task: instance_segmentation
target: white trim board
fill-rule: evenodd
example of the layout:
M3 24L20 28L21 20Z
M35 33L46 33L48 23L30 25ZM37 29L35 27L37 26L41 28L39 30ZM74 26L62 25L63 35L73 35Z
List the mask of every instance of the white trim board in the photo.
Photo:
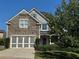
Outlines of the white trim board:
M10 36L37 36L35 35L20 35L13 34L13 35Z

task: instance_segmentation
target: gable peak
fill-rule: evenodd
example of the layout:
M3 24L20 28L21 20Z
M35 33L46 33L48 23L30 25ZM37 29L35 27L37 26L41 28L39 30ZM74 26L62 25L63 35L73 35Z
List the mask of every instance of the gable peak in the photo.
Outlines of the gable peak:
M24 13L22 14L28 13L25 9L22 10L18 13Z

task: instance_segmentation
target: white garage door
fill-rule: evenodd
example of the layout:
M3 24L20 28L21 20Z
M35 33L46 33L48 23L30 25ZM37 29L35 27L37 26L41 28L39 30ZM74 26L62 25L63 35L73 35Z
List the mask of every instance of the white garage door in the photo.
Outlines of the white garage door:
M12 38L10 44L10 48L33 48L34 46L35 40L35 36L12 36Z

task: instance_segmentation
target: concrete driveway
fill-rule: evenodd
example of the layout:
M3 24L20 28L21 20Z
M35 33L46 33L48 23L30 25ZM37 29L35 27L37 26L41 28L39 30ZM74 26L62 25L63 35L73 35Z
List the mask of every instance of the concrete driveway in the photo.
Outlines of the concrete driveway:
M27 48L29 49L21 48L22 49L19 48L17 49L8 49L1 51L0 52L0 59L34 59L34 53L35 53L34 49Z

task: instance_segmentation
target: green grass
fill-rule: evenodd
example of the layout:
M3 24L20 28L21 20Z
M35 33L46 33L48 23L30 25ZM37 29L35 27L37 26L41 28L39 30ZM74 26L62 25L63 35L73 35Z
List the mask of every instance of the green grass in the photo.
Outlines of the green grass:
M44 58L37 56L39 55L35 55L34 59L42 59Z
M51 53L46 52L42 51L37 51L35 54L35 59L52 59L53 58L53 54L52 56Z
M46 51L48 52L44 51L37 51L35 54L35 59L79 59L79 54L74 52L61 51L56 51L58 50L54 51Z

